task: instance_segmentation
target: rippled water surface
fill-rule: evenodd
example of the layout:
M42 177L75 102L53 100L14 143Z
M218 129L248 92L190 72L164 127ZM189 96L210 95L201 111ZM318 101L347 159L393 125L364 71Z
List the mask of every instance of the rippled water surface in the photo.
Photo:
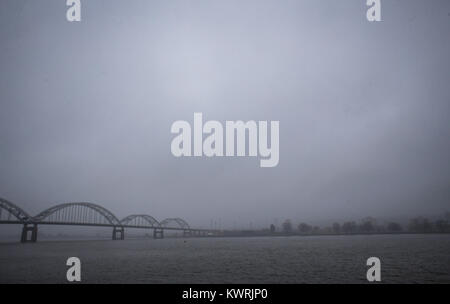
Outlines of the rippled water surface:
M148 240L39 242L34 244L22 244L16 243L0 244L0 283L26 282L31 283L46 283L65 282L67 266L65 264L68 257L75 256L80 258L82 263L82 281L86 283L294 283L366 283L367 258L373 256L380 257L382 265L382 281L386 283L450 283L450 235L375 235L373 236L327 236L293 237L227 238L203 238Z

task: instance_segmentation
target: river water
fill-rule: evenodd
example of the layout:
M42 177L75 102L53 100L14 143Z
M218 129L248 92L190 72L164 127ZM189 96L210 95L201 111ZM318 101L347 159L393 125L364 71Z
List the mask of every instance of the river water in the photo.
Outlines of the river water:
M66 283L66 258L74 256L81 259L81 280L86 283L366 283L366 259L373 256L381 259L381 278L383 283L450 283L450 235L384 235L354 236L265 237L239 238L196 238L139 239L119 241L102 240L98 241L44 241L33 244L7 243L0 244L0 283Z

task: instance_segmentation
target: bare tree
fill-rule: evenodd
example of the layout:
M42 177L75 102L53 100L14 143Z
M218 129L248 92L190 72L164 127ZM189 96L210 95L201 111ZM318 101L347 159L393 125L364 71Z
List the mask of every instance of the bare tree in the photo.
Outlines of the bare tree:
M440 233L448 232L450 231L450 227L449 223L445 220L437 220L435 223L436 231Z
M313 228L309 225L305 223L301 223L298 225L298 229L300 233L304 234L311 233L312 229Z
M416 217L410 221L409 228L410 231L413 232L427 233L432 232L432 225L429 221L428 219L421 217Z
M274 224L271 224L270 227L270 232L273 233L276 231L276 228Z
M341 231L341 225L338 223L333 223L332 229L334 233L339 234Z
M352 221L353 222L345 222L342 227L342 231L345 233L356 233L357 231L357 227L356 223Z
M284 221L282 225L283 231L283 232L287 233L291 233L293 229L292 228L292 224L290 220L288 219Z
M387 226L387 230L390 232L398 232L402 231L402 228L400 224L394 222L390 222Z

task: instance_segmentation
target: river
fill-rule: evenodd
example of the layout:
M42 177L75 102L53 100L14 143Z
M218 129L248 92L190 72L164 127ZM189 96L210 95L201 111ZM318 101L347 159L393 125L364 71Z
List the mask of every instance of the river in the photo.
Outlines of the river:
M198 238L133 239L120 241L105 240L61 241L42 241L34 244L6 243L0 244L0 283L66 283L66 258L74 256L81 259L81 278L84 283L338 283L366 283L366 260L373 255L381 260L381 278L383 283L450 283L450 235L431 235L312 236L298 237Z

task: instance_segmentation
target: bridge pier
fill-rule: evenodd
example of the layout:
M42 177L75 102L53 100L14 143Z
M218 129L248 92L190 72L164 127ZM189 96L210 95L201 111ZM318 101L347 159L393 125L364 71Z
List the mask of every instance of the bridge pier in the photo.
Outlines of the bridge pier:
M189 230L183 230L183 237L190 237L191 235L191 231Z
M24 223L21 237L21 241L22 243L31 242L36 242L37 240L37 230L38 232L37 224L25 224ZM31 232L31 236L30 237L29 232Z
M163 229L154 229L153 231L153 235L154 239L160 239L164 238L164 236Z
M124 228L122 227L113 226L115 227L113 229L112 240L124 240Z

